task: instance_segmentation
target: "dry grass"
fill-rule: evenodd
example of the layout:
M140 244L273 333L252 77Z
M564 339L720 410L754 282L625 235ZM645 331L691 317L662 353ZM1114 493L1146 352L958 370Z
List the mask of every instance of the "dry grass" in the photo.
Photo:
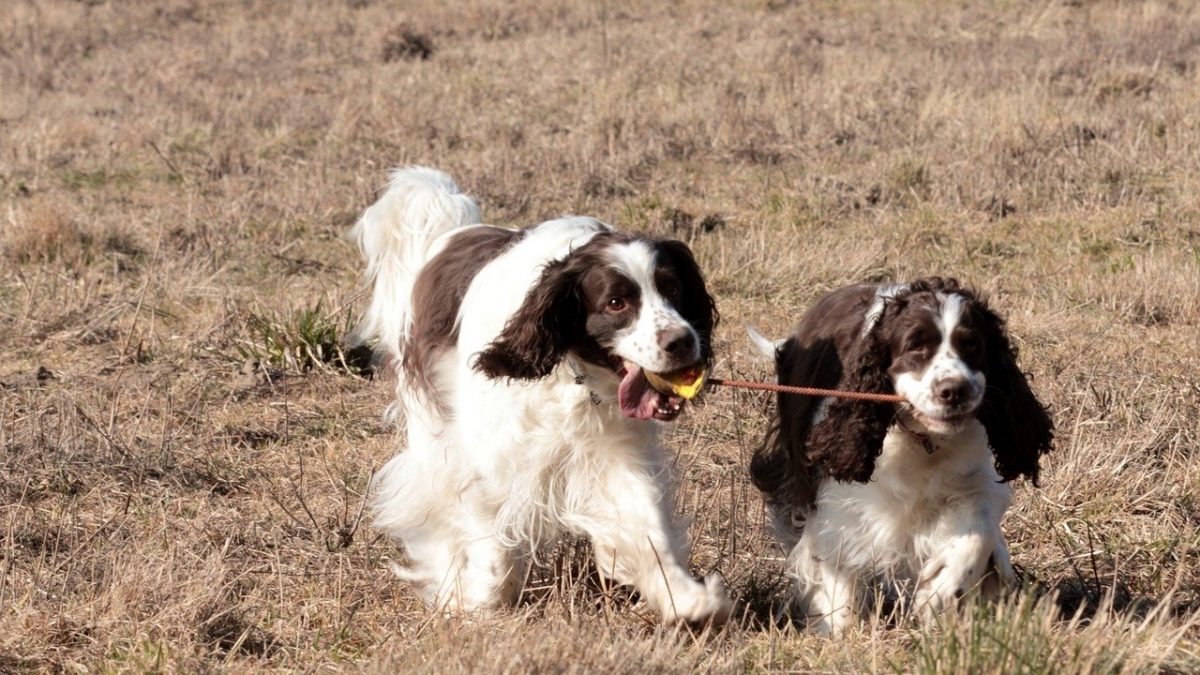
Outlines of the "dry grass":
M1182 2L977 2L708 2L408 3L403 13L370 0L323 3L13 1L0 19L0 671L344 669L514 672L752 670L1122 672L1200 669L1194 615L1200 604L1200 354L1199 15ZM363 378L331 341L360 308L357 253L338 237L381 186L386 167L414 161L444 167L479 196L493 222L522 224L569 211L691 240L721 300L721 373L762 376L739 327L750 322L778 335L819 292L853 280L951 273L987 289L1010 318L1039 391L1053 404L1061 439L1039 489L1022 486L1005 526L1029 590L1011 605L978 609L934 632L873 624L841 642L801 634L780 617L780 559L744 470L770 408L760 395L717 391L670 434L683 480L680 511L694 515L695 571L720 570L742 602L740 620L715 636L666 633L621 591L597 586L578 544L557 550L516 611L471 622L433 618L381 563L398 552L360 521L363 486L396 445L379 420L390 386Z

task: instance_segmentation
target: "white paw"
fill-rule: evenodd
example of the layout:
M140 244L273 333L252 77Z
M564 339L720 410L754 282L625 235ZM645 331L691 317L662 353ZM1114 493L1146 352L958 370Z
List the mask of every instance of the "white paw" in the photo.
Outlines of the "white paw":
M845 610L815 616L810 614L808 617L807 630L816 635L831 638L841 637L855 622L855 616L853 612Z
M960 598L977 589L985 574L991 569L992 547L979 545L977 540L953 545L926 562L918 582L914 603L923 620L928 621L950 608L956 607Z
M800 605L805 614L807 631L817 635L833 638L840 637L848 629L857 624L860 616L854 600L854 593L849 587L832 585L817 587L807 598L801 598Z
M732 611L732 604L721 578L715 574L709 574L702 584L695 582L683 589L677 588L672 589L673 594L663 612L664 620L669 623L707 624L718 625L724 623L729 617Z

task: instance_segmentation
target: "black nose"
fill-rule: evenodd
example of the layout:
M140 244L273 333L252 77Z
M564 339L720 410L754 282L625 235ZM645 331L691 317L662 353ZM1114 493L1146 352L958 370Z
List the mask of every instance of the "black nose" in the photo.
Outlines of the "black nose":
M696 340L692 332L686 328L681 327L670 329L665 329L658 332L658 340L660 347L672 357L679 357L691 354L695 350Z
M962 404L966 399L969 392L969 385L966 380L955 378L948 378L936 382L933 387L935 396L941 403L952 406Z

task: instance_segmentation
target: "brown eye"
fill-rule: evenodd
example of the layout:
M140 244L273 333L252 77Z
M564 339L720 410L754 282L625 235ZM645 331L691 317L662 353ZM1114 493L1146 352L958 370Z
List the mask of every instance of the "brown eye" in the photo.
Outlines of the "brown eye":
M613 297L606 302L605 309L611 312L622 312L627 306L626 302L622 299L617 297Z
M908 338L905 344L904 352L927 352L931 346L931 342L926 335L918 334Z

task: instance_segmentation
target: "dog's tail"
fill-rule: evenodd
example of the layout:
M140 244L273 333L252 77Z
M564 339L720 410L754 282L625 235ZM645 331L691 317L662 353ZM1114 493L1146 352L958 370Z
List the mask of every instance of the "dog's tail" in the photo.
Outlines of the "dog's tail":
M759 354L773 362L778 358L778 351L786 340L780 340L772 341L764 336L753 325L747 325L745 328L750 339Z
M464 194L447 174L430 168L413 166L393 171L387 189L377 202L367 208L348 235L359 247L367 262L366 277L373 285L371 301L366 313L354 332L355 345L377 340L376 349L395 359L400 356L403 342L411 327L412 291L417 275L428 259L435 242L443 235L481 222L480 208L470 197Z

